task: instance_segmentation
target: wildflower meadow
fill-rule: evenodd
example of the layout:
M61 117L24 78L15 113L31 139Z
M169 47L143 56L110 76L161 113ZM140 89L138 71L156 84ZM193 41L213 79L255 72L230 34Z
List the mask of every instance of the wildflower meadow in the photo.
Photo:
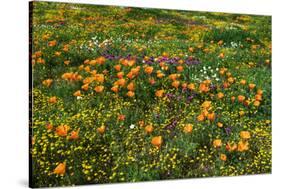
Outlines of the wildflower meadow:
M76 185L195 178L201 177L232 176L271 173L271 17L250 15L143 8L138 8L45 2L32 2L30 6L30 70L31 78L30 101L30 156L31 186L36 187L69 186Z

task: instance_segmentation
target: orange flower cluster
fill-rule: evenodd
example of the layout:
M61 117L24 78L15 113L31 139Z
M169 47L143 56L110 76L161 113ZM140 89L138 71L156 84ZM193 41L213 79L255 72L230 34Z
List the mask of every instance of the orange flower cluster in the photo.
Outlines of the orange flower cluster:
M211 105L211 101L206 101L202 103L201 108L201 113L197 116L197 120L201 122L202 121L203 121L207 118L208 120L213 121L215 120L216 114L212 111L210 110L212 109Z
M199 87L199 91L202 93L206 93L210 91L210 88L211 80L207 80L203 81L202 83L200 83Z
M62 79L70 81L78 81L82 79L82 76L77 73L70 72L66 72L68 73L64 73L62 76Z

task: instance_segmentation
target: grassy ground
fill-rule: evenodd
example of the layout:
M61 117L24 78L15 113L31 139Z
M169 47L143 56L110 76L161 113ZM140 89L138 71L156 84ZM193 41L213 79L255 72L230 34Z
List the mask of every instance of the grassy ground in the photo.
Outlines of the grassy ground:
M32 160L32 185L37 187L44 186L59 186L98 183L131 182L154 180L271 173L271 17L231 14L150 9L69 4L40 2L34 2L32 21L32 70L33 84L32 97L33 101L31 122L32 136L31 156Z

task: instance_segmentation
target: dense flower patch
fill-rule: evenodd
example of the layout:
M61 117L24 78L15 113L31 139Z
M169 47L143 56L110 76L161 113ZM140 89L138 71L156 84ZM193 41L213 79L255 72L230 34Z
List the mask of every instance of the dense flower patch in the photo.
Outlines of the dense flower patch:
M33 82L32 99L33 103L31 120L32 136L31 156L33 186L58 186L97 183L130 182L167 179L221 176L229 176L267 173L271 172L271 17L214 13L130 8L35 2L32 19L32 70Z

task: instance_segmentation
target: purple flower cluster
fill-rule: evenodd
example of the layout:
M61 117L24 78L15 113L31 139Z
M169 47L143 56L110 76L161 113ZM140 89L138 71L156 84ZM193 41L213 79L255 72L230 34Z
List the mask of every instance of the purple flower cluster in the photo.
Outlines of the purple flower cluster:
M177 120L173 120L171 123L166 126L165 125L165 129L170 130L174 130L177 124Z

